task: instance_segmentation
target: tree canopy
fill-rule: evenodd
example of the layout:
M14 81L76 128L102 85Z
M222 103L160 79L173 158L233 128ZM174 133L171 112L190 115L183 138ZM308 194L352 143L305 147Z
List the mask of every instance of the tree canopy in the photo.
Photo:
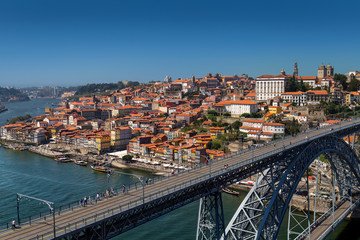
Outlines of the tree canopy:
M352 78L349 85L349 89L347 90L352 91L358 91L360 86L360 81L355 78L353 80Z
M9 124L11 124L15 123L19 121L23 121L27 120L31 118L31 115L29 114L27 114L23 116L18 116L14 118L12 118L9 122Z
M348 86L347 82L347 78L346 75L342 74L335 73L334 76L334 81L335 81L342 85L343 89L343 90L347 90Z

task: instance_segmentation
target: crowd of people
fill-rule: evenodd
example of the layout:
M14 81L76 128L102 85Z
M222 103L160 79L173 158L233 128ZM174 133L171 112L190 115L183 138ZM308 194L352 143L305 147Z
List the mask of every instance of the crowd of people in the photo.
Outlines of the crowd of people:
M89 204L97 203L97 201L103 200L103 199L111 197L116 195L116 191L113 191L115 190L111 188L110 190L108 189L104 192L97 193L95 197L93 198L90 197L92 196L85 196L85 197L80 199L79 201L79 205L84 207ZM126 184L124 184L123 189L125 185Z

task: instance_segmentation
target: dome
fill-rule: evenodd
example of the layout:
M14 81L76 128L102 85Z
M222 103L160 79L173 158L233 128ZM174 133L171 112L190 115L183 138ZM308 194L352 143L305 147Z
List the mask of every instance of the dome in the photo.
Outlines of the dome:
M331 69L333 67L330 65L331 64L327 65L327 69Z

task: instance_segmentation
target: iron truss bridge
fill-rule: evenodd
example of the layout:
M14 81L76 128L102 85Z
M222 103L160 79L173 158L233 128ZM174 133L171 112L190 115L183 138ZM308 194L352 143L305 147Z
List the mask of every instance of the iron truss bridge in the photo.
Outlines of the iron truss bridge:
M278 140L262 147L242 151L227 157L148 185L141 186L86 207L76 207L69 210L57 211L53 203L48 202L51 214L21 224L21 228L4 230L0 232L0 239L109 239L122 233L192 202L200 199L197 239L276 239L282 222L286 215L293 217L292 209L289 205L298 185L303 183L302 177L307 174L307 169L320 154L324 154L329 161L333 173L330 180L333 187L331 212L325 213L319 218L310 219L310 214L305 214L304 220L308 227L296 228L288 227L288 239L316 239L311 236L331 218L331 228L336 227L339 222L359 204L357 197L358 188L360 184L360 162L351 146L342 139L347 136L353 136L360 130L360 119L340 123L327 128L315 129L297 136ZM225 227L222 206L221 190L230 185L256 174L260 175L255 185L241 204L227 227ZM317 238L324 238L330 232L326 227ZM346 210L339 213L345 206Z

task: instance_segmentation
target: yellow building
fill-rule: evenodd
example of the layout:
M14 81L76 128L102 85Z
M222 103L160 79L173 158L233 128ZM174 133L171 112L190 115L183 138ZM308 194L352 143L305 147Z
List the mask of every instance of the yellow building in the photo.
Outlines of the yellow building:
M101 152L108 151L110 148L110 135L108 134L98 134L96 137L96 142L97 150Z
M223 127L210 127L210 135L211 139L214 139L219 135L225 134L225 128Z
M281 113L281 107L279 106L269 106L268 109L269 109L269 113L277 114Z

